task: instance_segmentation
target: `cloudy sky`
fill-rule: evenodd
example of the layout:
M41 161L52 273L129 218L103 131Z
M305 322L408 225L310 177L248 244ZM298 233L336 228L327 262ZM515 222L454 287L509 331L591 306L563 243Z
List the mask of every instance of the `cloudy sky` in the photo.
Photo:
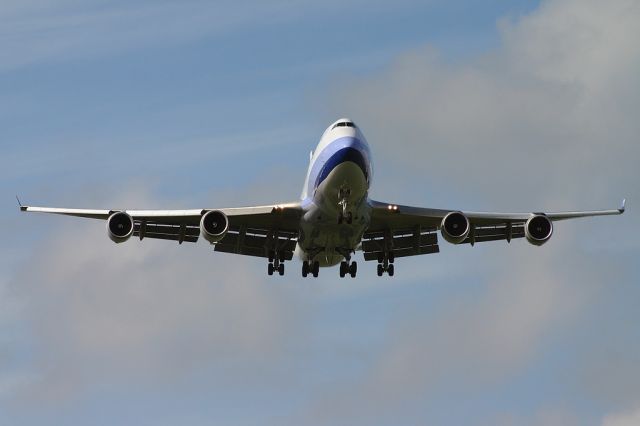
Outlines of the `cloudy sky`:
M640 216L634 207L640 199L640 3L636 0L459 1L333 1L154 1L4 0L0 5L0 203L4 228L0 266L0 425L353 424L586 425L623 426L640 424ZM339 280L337 270L323 270L318 280L302 280L294 263L285 278L267 277L265 261L213 253L206 244L182 245L156 240L115 245L107 238L103 223L69 218L19 215L14 194L31 204L99 208L201 208L296 200L302 186L308 154L329 122L343 116L354 118L369 139L375 164L373 198L425 206L474 210L523 211L613 208L626 196L630 206L625 216L562 222L547 245L535 248L523 241L456 247L443 243L440 254L400 260L394 279L375 277L374 265L361 261L357 280Z

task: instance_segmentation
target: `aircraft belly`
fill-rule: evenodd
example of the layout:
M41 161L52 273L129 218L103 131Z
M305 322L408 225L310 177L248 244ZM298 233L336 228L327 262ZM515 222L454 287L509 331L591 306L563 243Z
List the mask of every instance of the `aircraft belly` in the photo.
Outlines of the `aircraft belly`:
M347 161L335 167L323 182L317 188L314 195L314 200L320 203L328 210L339 211L340 207L338 203L339 199L339 191L343 188L348 188L350 192L347 200L350 205L356 205L366 197L368 189L368 183L359 166L354 163Z
M298 243L298 254L302 260L312 260L320 262L320 266L333 266L344 260L345 255L350 255L359 245L363 234L370 222L370 207L367 202L368 183L360 168L355 164L348 161L337 166L318 187L315 192L312 205L301 221L301 234ZM351 224L345 223L338 223L338 216L343 207L339 203L339 192L341 188L349 188L349 193L347 199L348 210L351 214L353 219Z

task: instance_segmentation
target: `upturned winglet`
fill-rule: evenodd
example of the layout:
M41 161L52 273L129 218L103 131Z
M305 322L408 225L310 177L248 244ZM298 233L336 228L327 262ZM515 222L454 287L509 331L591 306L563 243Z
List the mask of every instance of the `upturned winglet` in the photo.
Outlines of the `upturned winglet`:
M618 210L620 214L624 213L626 205L626 199L623 199L621 203L620 208Z
M16 199L18 203L19 207L21 211L27 211L27 206L22 205L22 204L18 196L16 194Z

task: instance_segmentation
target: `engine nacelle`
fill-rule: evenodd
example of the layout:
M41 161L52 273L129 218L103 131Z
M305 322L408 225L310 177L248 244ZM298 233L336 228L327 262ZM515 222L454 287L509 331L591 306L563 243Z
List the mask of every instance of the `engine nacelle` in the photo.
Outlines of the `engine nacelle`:
M553 232L553 225L551 220L544 214L534 214L526 221L524 228L526 239L532 244L539 246L543 244L549 240Z
M202 216L200 224L201 234L204 238L212 244L216 243L223 239L227 232L229 227L229 222L227 216L221 211L209 211Z
M462 212L449 212L443 219L441 225L441 233L444 239L450 243L455 244L461 243L468 237L471 227L468 219Z
M134 227L134 221L132 217L125 212L115 212L108 217L107 224L108 237L115 243L121 243L127 241L133 233Z

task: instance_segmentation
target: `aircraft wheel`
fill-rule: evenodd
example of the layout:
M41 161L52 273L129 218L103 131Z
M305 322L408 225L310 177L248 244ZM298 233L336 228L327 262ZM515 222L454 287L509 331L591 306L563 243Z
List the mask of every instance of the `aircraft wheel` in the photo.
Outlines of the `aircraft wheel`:
M387 272L390 277L394 276L394 265L392 264L390 264L387 269Z
M349 268L349 273L353 279L354 277L355 279L357 272L357 262L353 261L355 262L352 262Z
M313 275L314 277L318 277L319 272L319 268L320 266L318 261L315 261L313 264Z
M377 274L380 278L383 275L384 271L383 265L382 264L378 264L377 267Z
M309 270L309 265L308 261L303 261L302 268L302 276L306 278L308 276Z
M285 269L284 268L284 263L280 263L279 267L278 268L278 272L280 276L283 276L284 274Z
M343 278L344 278L347 272L348 266L348 265L346 261L344 261L340 263L340 277Z
M389 262L390 263L394 263L395 257L394 253L393 252L389 252L388 258Z
M274 267L272 263L269 263L268 266L268 274L269 276L273 275L274 271Z

